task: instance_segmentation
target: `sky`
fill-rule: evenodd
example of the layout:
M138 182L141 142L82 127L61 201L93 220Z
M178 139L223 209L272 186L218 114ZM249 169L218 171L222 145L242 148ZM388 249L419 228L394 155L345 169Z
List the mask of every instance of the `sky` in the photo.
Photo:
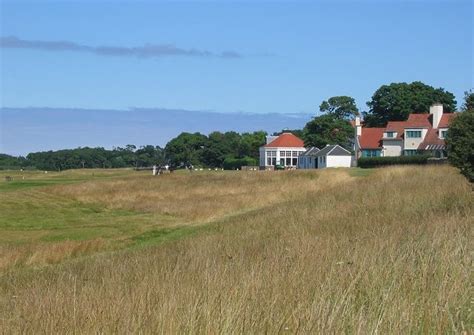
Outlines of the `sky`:
M33 150L45 150L88 145L109 146L107 120L114 117L114 110L130 124L120 126L122 137L114 137L120 146L141 139L132 121L148 123L142 143L162 145L182 131L222 130L221 114L234 113L248 115L248 126L239 124L238 131L262 129L276 132L287 119L288 128L301 126L317 113L319 104L330 96L347 95L354 97L361 111L367 110L366 103L379 86L390 83L419 81L454 93L460 105L464 91L474 88L473 72L474 42L473 1L452 0L440 1L425 0L413 1L380 0L338 1L187 1L14 1L0 0L0 133L0 152L23 154ZM102 113L101 125L89 122L91 113ZM67 129L79 126L79 135L70 139ZM176 113L188 112L190 123L184 123ZM267 124L261 125L253 121L268 113ZM61 119L60 126L51 116Z

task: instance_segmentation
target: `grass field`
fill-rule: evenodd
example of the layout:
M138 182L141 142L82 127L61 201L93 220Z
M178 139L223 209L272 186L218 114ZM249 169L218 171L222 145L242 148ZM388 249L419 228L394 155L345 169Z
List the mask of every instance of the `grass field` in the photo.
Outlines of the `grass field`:
M209 172L181 173L152 177L150 173L127 170L80 170L57 173L19 172L0 172L0 329L8 333L184 333L457 333L473 331L472 299L470 295L474 198L471 186L450 166L398 167L375 170L345 170L266 172ZM10 182L3 181L6 174L15 178Z

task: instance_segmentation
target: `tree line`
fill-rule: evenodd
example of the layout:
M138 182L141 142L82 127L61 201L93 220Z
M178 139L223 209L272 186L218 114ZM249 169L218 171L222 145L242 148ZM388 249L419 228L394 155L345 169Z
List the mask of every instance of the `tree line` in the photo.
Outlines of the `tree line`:
M141 167L166 164L176 168L193 165L202 167L233 168L239 165L258 165L259 147L265 144L266 134L263 130L251 133L223 132L216 131L206 135L199 133L182 133L168 142L164 148L158 146L148 145L140 147L129 145L123 148L119 147L109 150L102 148L81 148L65 150L30 153L25 157L15 157L2 154L0 158L0 167L7 168L27 167L48 170L60 170L76 168L100 168ZM351 96L335 96L321 102L317 115L308 122L303 129L295 129L290 131L303 139L307 147L323 147L327 144L338 144L351 150L354 133L353 127L350 122L357 116L362 116L366 127L384 127L388 121L405 121L411 113L429 113L430 106L434 103L442 103L446 112L455 112L457 103L454 95L442 88L435 88L418 81L410 83L393 83L379 87L367 103L368 110L361 112ZM456 135L448 136L448 145L453 154L453 161L467 160L473 165L472 147L465 149L474 137L456 144ZM473 92L466 92L465 101L460 110L468 112L457 118L454 124L452 133L462 133L469 125L474 98ZM471 152L471 156L465 157L465 152ZM277 135L282 132L272 134Z

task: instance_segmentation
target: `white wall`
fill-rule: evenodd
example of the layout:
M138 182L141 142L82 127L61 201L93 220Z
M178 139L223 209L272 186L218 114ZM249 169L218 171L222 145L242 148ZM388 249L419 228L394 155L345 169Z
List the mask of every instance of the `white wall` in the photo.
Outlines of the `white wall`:
M427 129L425 128L421 129L419 128L415 128L411 129L406 127L405 131L404 142L404 150L414 150L418 149L418 148L423 141L427 133ZM407 131L422 131L421 138L407 138Z
M352 156L348 155L349 156L328 156L326 157L327 159L326 167L351 167Z
M401 140L385 140L384 139L383 144L382 156L392 156L390 157L396 156L400 156L402 155L403 145L403 141Z

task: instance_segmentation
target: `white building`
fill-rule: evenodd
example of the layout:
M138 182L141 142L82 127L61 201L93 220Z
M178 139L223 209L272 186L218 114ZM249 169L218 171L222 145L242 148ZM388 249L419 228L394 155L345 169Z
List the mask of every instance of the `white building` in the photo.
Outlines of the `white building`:
M267 142L264 146L260 147L260 159L259 164L261 169L275 168L275 166L279 166L289 168L296 168L298 165L300 155L306 151L303 140L299 138L291 133L283 133L279 136L267 136Z
M351 152L345 149L339 145L328 145L316 153L315 153L314 157L316 160L315 164L318 169L324 168L341 167L351 167L352 160L352 156Z
M380 128L373 128L363 127L359 118L356 118L355 125L356 130L355 145L356 157L370 157L412 155L420 153L429 152L433 153L437 157L442 158L446 157L446 149L445 138L449 125L457 113L443 113L443 104L435 104L430 107L430 114L410 114L406 121L391 121L387 123L386 127Z

